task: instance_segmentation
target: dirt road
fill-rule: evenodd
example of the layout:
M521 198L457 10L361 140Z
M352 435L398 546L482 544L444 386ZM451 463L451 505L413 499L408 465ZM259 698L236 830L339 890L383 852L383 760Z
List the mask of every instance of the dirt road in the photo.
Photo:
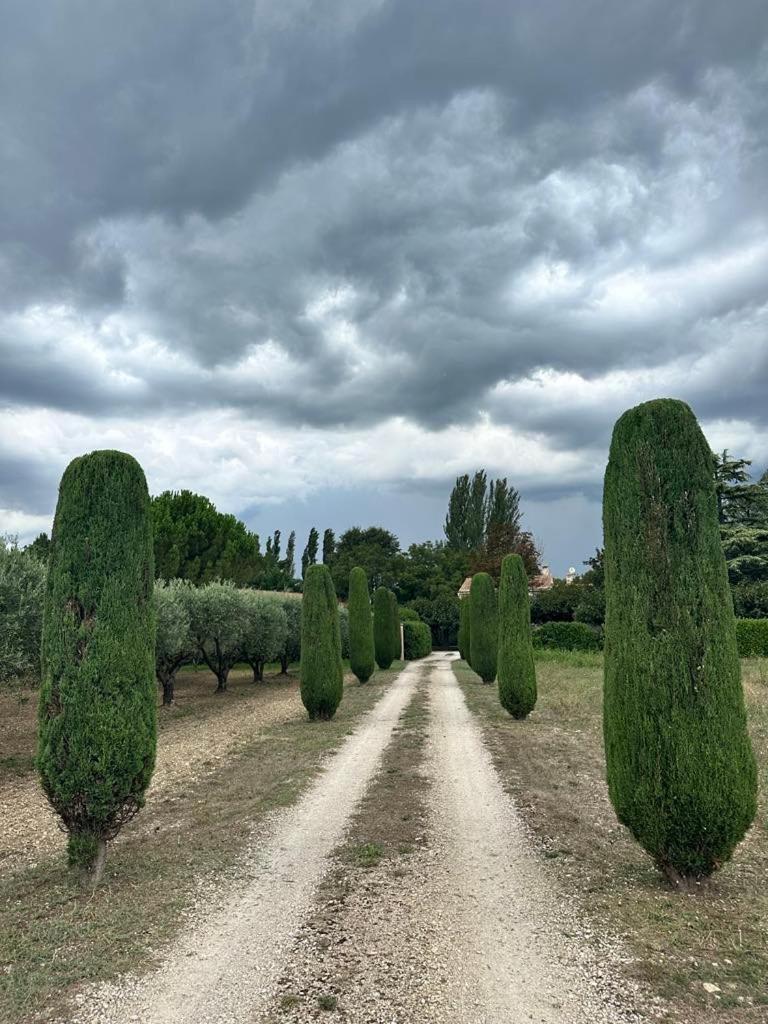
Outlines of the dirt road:
M429 796L428 824L432 846L426 870L399 893L398 926L403 933L390 936L390 948L412 944L413 935L430 936L422 945L424 976L440 988L440 999L420 998L419 1013L409 1017L393 1011L393 993L375 984L375 1003L360 1017L353 1007L339 1010L340 1019L352 1021L448 1021L457 1024L620 1024L641 1019L626 1005L611 948L600 944L570 911L529 842L517 810L503 788L452 671L450 656L436 655L407 667L341 748L300 802L274 818L270 835L251 850L247 878L212 911L201 908L192 927L176 941L163 967L149 978L129 980L94 990L74 1019L79 1024L230 1024L275 1021L277 981L297 956L296 936L320 899L318 890L367 787L374 781L399 720L419 687L426 691L429 717L421 737ZM296 1020L334 1019L326 1008L308 1004ZM376 917L377 908L368 901L365 914Z

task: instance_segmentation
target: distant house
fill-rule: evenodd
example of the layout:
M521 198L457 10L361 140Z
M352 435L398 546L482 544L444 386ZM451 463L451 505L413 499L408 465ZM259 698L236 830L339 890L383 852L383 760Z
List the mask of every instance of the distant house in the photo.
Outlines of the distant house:
M529 585L529 590L532 595L538 592L551 589L554 585L554 578L549 567L550 566L544 565L540 574L531 578Z
M566 584L570 584L574 582L578 577L575 567L569 567L565 577Z

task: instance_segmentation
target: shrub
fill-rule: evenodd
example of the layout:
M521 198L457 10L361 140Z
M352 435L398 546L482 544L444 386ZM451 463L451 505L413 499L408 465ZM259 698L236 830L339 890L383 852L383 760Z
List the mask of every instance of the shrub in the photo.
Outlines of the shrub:
M486 573L481 572L473 575L470 593L470 663L473 669L485 683L492 683L496 677L498 630L496 596L491 577Z
M418 612L413 608L405 606L401 606L399 609L399 614L401 622L411 621L412 622L421 622L422 620Z
M710 449L690 409L682 402L664 399L645 403L625 413L615 425L605 480L604 503L606 598L604 726L609 793L619 817L666 875L675 883L709 874L729 858L754 818L756 803L756 767L747 731L733 613L720 537Z
M186 580L173 580L169 582L157 581L154 590L154 599L157 627L155 657L155 673L163 691L163 705L168 706L173 702L174 696L175 679L178 669L193 658L195 649L190 630L189 603L186 598L190 585Z
M458 645L460 657L470 665L470 622L471 618L470 611L470 600L466 598L460 601L460 618L458 636Z
M406 660L417 660L425 657L432 652L432 635L429 626L425 623L406 620L403 624L404 654Z
M499 697L502 705L515 719L524 719L534 708L537 697L536 675L531 640L530 610L527 577L522 557L512 553L503 559L500 580L498 613L499 627L498 654L498 677Z
M375 658L373 624L367 576L362 567L355 567L350 571L348 608L349 612L350 656L351 669L361 684L365 683L375 671Z
M384 587L380 587L375 590L373 603L375 660L380 669L384 670L389 669L396 656L394 645L393 612L393 603L390 598L390 591Z
M20 550L14 541L0 536L0 682L26 677L35 682L39 681L40 665L40 646L46 578L46 562L30 550Z
M575 651L599 651L602 645L601 634L583 622L572 622L550 621L533 630L532 642L534 647Z
M337 598L329 570L326 565L317 564L309 567L305 576L302 615L301 658L301 697L310 719L332 719L341 700L343 689L343 674L341 656L341 644Z
M573 621L577 609L583 597L583 589L579 582L567 583L563 579L554 580L553 586L547 590L538 591L534 596L531 606L531 620L537 624L553 621Z
M743 657L768 657L768 619L736 619L736 632L739 655Z
M69 863L92 871L95 884L101 879L107 843L140 808L154 767L156 746L155 626L152 596L154 572L149 497L143 470L131 456L117 451L98 451L71 461L62 478L53 528L42 637L42 679L39 722L38 764L45 793L69 834Z
M252 590L242 590L240 596L243 606L242 658L252 668L254 682L262 681L265 664L276 659L284 648L288 629L286 614L280 599Z
M200 587L190 587L185 595L190 613L190 630L198 655L217 678L216 693L225 692L229 673L241 656L246 622L246 602L241 591L230 581L215 581Z
M300 597L282 596L281 603L286 616L286 638L282 649L279 653L282 674L287 674L289 665L300 661L302 601Z

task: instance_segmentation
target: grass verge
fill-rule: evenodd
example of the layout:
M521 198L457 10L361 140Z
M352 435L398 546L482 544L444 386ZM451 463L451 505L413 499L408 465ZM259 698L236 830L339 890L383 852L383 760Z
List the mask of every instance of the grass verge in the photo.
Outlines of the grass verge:
M663 1002L658 1012L665 1020L703 1024L755 1024L766 1021L768 961L768 820L765 795L768 788L768 662L756 660L742 662L753 742L761 771L761 799L756 823L730 863L692 895L673 892L616 818L606 792L602 737L602 655L537 652L538 705L528 720L515 723L499 705L495 686L484 686L463 661L453 666L471 710L477 714L495 764L545 855L559 875L564 888L577 896L585 913L624 939L635 958L629 972Z

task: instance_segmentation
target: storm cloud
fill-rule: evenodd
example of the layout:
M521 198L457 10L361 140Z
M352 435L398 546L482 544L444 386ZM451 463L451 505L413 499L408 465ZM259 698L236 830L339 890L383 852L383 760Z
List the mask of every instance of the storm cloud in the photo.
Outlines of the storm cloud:
M34 527L55 502L55 480L74 453L108 444L133 450L147 467L153 488L192 486L259 524L281 525L291 503L316 501L332 519L334 485L384 495L381 516L410 494L431 502L457 472L483 465L510 477L537 506L579 499L596 507L610 426L624 408L644 398L673 394L693 404L714 446L727 445L764 466L768 460L768 11L762 0L613 3L608 0L545 0L541 3L379 0L146 3L5 0L0 45L0 425L0 523ZM599 531L568 540L587 555ZM340 527L350 506L348 490L338 501Z

